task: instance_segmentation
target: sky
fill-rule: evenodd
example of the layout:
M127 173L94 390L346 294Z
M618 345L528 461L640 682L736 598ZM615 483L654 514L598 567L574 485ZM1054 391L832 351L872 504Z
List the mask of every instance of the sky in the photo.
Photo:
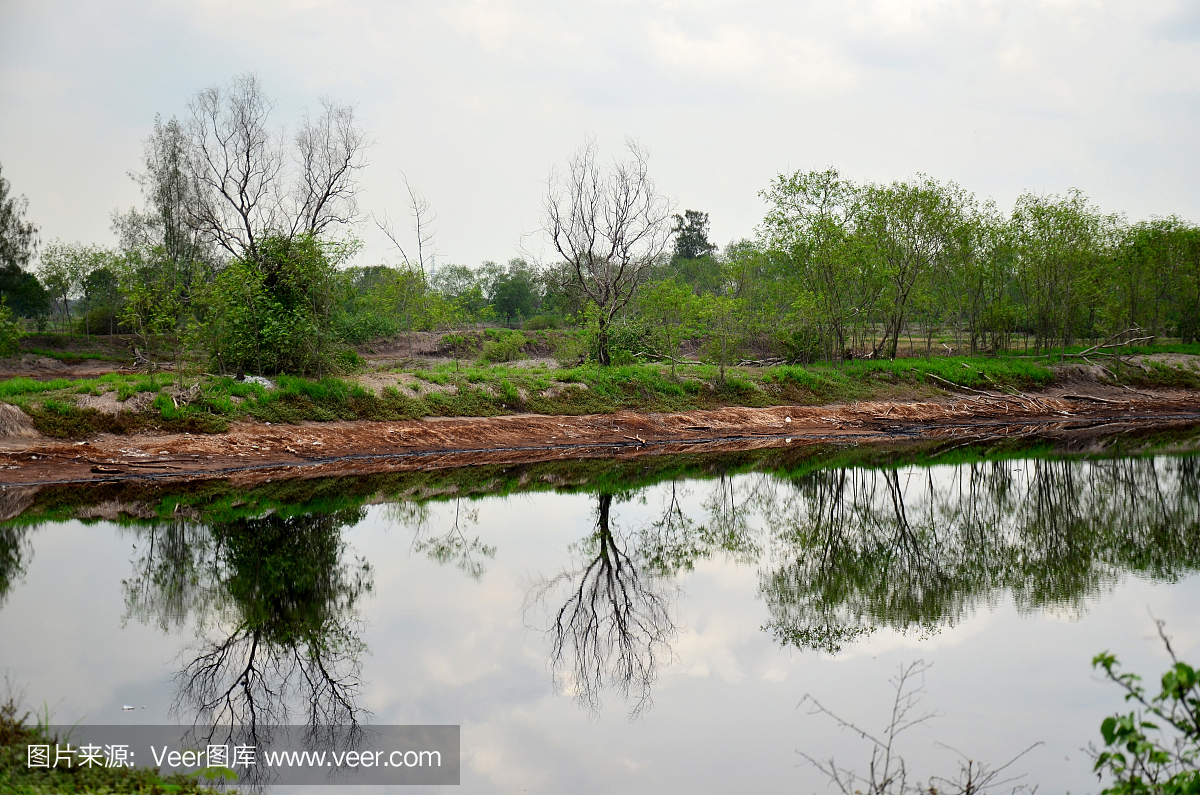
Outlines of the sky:
M1081 188L1104 212L1122 213L1132 220L1172 214L1200 222L1200 3L1195 0L846 0L842 2L683 0L596 0L582 4L525 0L190 0L186 3L121 0L0 0L0 166L14 193L25 195L42 238L114 245L110 214L142 203L132 179L156 114L184 116L195 92L252 71L276 101L272 122L293 131L302 111L329 97L351 103L374 140L362 178L361 209L391 219L410 241L403 173L433 209L438 265L544 254L541 219L547 177L591 135L606 159L619 156L628 137L650 150L650 175L678 209L707 211L717 244L752 236L766 209L758 193L778 174L833 166L855 181L888 182L924 174L959 185L1007 210L1024 190L1053 194ZM369 219L353 230L364 242L360 265L395 260L397 256Z

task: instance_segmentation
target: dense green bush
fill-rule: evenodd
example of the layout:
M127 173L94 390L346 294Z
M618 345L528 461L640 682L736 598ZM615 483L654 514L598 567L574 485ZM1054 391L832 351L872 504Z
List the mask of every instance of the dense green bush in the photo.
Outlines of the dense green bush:
M521 348L528 344L528 339L520 332L495 329L488 329L484 334L492 339L484 342L481 355L484 360L491 362L507 362L525 358Z
M23 335L19 321L14 319L11 312L4 301L0 299L0 356L15 356L19 351L19 342Z
M320 376L338 371L338 355L346 348L333 323L335 308L343 300L344 280L339 277L336 265L351 254L354 248L328 243L308 234L297 237L271 236L260 242L256 256L236 259L220 273L203 298L203 320L195 324L192 337L216 371L223 373L239 371L263 374L292 373Z
M523 328L526 330L535 330L558 329L563 328L564 322L561 317L553 315L541 314L530 318L524 322Z

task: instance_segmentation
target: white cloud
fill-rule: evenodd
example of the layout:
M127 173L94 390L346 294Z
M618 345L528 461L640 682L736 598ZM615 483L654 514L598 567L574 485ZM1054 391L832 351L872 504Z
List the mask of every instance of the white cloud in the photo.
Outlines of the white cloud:
M1095 0L852 0L848 2L604 2L568 5L524 0L450 0L443 2L212 0L173 6L127 0L96 6L82 2L7 4L0 14L0 162L46 235L108 242L108 212L137 199L126 180L156 113L179 114L192 91L253 69L279 98L278 120L293 123L299 109L329 94L355 103L377 139L365 180L367 208L400 216L405 206L397 172L404 170L437 210L440 259L472 263L514 255L522 232L537 229L542 182L551 163L562 162L588 132L613 149L629 134L650 147L656 181L685 207L709 211L718 241L750 234L762 213L756 194L776 172L835 164L857 179L890 180L925 172L1009 204L1022 189L1060 191L1079 186L1106 209L1136 217L1174 212L1200 220L1200 161L1194 143L1200 120L1200 19L1189 4L1168 0L1133 3ZM385 250L370 228L363 228L371 258Z

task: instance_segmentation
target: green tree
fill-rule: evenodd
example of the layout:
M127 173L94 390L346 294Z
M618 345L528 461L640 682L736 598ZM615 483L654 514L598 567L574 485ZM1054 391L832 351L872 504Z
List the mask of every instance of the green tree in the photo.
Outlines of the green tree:
M460 307L465 318L472 321L482 319L489 304L480 273L469 266L452 264L439 267L429 283L444 298Z
M190 337L219 372L292 373L322 377L339 369L338 357L344 348L332 322L335 309L344 302L345 281L336 267L355 253L358 244L323 241L309 234L291 238L280 235L260 239L257 258L236 258L220 273L205 295L199 320Z
M107 322L110 337L114 334L118 315L121 307L121 295L118 268L115 263L108 265L102 265L92 270L85 278L83 284L83 294L89 310L89 315L95 314L98 319Z
M144 208L113 214L113 228L119 237L121 249L140 263L137 273L144 282L143 288L168 292L177 298L179 321L190 305L193 293L213 278L221 263L212 245L193 224L200 202L197 185L192 174L193 145L187 131L174 117L165 123L157 116L152 133L144 142L143 173L131 175L141 188L144 198Z
M928 279L938 267L956 256L973 202L967 193L952 183L943 185L927 177L921 177L912 182L870 187L863 193L864 207L862 227L878 257L886 286L881 307L885 323L882 336L872 350L875 355L885 353L891 358L896 358L899 337L905 327L913 292L919 283ZM936 314L930 302L926 301L926 314Z
M840 359L851 346L866 344L865 333L876 311L885 284L877 256L857 231L864 189L841 177L836 168L818 172L800 172L776 177L768 188L760 193L769 206L760 231L760 246L773 254L779 268L780 282L787 285L790 299L786 302L804 315L797 324L815 329L830 357Z
M1176 217L1140 222L1120 230L1118 240L1109 258L1111 288L1100 292L1106 299L1110 333L1138 326L1158 336L1171 329L1187 342L1196 338L1200 316L1200 295L1197 291L1200 268L1200 229Z
M0 298L4 299L18 317L43 319L50 313L51 303L50 296L35 275L25 271L14 262L0 267Z
M1117 224L1117 218L1102 215L1079 190L1073 190L1065 196L1041 196L1028 192L1018 198L1011 221L1017 252L1017 275L1035 336L1036 348L1050 347L1053 340L1059 340L1064 349L1072 341L1078 314L1099 288L1104 275L1100 266L1111 235Z
M106 253L101 247L77 243L69 244L56 240L47 246L40 258L39 273L42 282L56 303L57 310L67 328L71 329L71 302L74 296L81 294L84 280L89 272L106 257Z
M707 213L686 209L683 215L675 214L673 218L672 234L674 238L674 259L694 260L713 255L718 247L708 241L709 218Z
M27 266L36 251L38 239L36 225L24 219L29 202L24 196L18 197L10 195L11 184L4 178L0 167L0 269L15 268L19 270Z
M541 304L540 285L537 272L522 259L512 259L504 270L495 277L490 286L490 297L496 316L508 323L533 316Z
M699 301L687 285L670 278L665 280L645 285L637 299L641 313L657 330L670 363L672 379L677 378L676 365L683 340L697 334L696 321L698 315Z
M181 284L170 278L170 272L154 260L155 250L134 250L126 252L114 262L113 271L116 276L120 300L116 315L122 326L133 332L148 355L157 348L167 337L177 331L182 310Z
M3 298L0 298L0 357L16 356L20 348L19 342L23 335L19 321L15 320L11 311L7 306ZM4 592L0 590L0 597Z
M703 348L706 355L718 365L719 382L722 386L726 383L726 369L734 363L746 340L749 330L749 320L746 303L743 299L713 295L703 296L700 305L700 316L705 332L704 344Z

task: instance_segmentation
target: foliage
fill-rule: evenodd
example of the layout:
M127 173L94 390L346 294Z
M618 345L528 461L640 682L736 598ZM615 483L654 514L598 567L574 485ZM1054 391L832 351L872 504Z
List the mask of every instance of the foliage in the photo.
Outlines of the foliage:
M37 226L31 222L24 219L29 202L24 196L18 197L10 195L11 184L3 175L0 168L0 269L20 271L28 264L36 250L37 242Z
M84 792L102 795L137 792L146 795L215 795L222 791L201 785L198 777L179 774L162 777L154 767L115 767L74 765L42 769L28 767L28 745L62 742L66 739L48 735L45 723L48 718L33 718L27 711L24 715L10 696L0 707L0 789L11 795L49 795Z
M490 281L488 286L487 295L496 317L506 323L519 323L524 318L532 317L541 305L541 285L537 272L522 259L512 259L506 268L498 271Z
M645 286L639 296L638 303L641 315L656 332L662 350L670 362L672 378L676 377L676 366L682 341L699 333L700 306L690 287L671 278Z
M673 226L671 231L674 236L674 260L697 260L713 254L718 248L708 241L709 218L707 213L686 209L683 215L675 214L673 218Z
M700 311L700 315L705 332L703 349L706 356L718 365L719 381L723 386L726 382L726 369L732 364L739 353L747 337L748 328L747 317L747 306L744 300L723 296L710 295L705 297Z
M483 344L481 358L488 362L508 362L523 358L522 348L528 344L527 338L519 332L504 332L489 329L487 336L491 338ZM494 331L498 333L489 333Z
M87 246L80 244L68 244L56 240L47 246L40 259L39 274L42 283L56 303L56 308L66 327L71 327L71 300L82 291L84 281L88 275L106 257L106 251L96 246Z
M1122 672L1116 656L1105 651L1094 658L1092 665L1125 691L1125 700L1137 705L1133 712L1106 717L1100 726L1105 750L1093 751L1096 771L1109 777L1113 783L1103 791L1104 795L1193 795L1200 792L1200 677L1194 667L1178 659L1164 631L1164 624L1158 621L1158 630L1173 665L1162 675L1159 693L1149 696L1138 674Z
M23 335L19 321L13 320L13 314L6 304L4 299L0 297L0 357L13 356L18 354L20 349L20 340Z
M258 243L259 259L238 258L226 266L203 298L204 317L193 329L193 340L217 372L292 373L322 375L339 370L339 355L344 350L335 333L332 317L339 303L344 284L336 265L354 253L355 244L335 244L304 235L291 239L281 236L269 236Z
M563 320L559 316L544 314L535 315L524 322L523 327L526 330L536 330L559 329L563 327Z
M18 317L43 318L50 313L50 296L34 274L26 272L16 262L0 266L0 298L4 299Z

